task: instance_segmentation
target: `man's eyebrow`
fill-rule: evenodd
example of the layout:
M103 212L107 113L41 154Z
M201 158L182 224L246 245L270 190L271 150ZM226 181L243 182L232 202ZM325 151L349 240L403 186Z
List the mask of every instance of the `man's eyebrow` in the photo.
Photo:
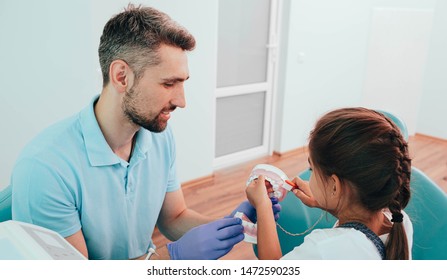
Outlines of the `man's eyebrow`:
M165 78L161 79L165 82L181 82L185 81L189 79L189 76L185 77L187 78L173 77Z

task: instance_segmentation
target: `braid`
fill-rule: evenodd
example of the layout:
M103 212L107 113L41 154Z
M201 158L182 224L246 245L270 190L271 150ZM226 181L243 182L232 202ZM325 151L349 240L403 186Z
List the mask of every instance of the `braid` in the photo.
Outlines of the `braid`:
M405 208L410 200L410 194L411 160L408 153L408 145L401 135L393 125L394 129L389 134L390 141L396 148L396 154L395 169L394 171L397 185L394 198L390 202L388 206L393 218L392 219L393 224L386 247L386 251L387 259L409 259L408 242L402 220L403 216L401 210Z
M398 188L396 190L396 197L397 203L392 203L389 205L390 211L394 210L399 211L407 206L408 202L410 198L410 188L411 166L411 160L409 156L408 148L408 144L403 138L401 134L394 128L390 133L390 139L391 141L397 149L396 155L395 170L394 170ZM397 208L394 207L397 206Z

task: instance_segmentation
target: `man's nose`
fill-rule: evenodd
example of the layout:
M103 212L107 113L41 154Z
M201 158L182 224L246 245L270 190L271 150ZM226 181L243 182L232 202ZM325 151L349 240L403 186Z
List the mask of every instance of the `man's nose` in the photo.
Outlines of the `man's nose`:
M186 106L186 102L184 90L184 86L182 85L180 86L179 86L177 91L175 92L173 100L171 101L172 105L176 106L177 107L183 108Z

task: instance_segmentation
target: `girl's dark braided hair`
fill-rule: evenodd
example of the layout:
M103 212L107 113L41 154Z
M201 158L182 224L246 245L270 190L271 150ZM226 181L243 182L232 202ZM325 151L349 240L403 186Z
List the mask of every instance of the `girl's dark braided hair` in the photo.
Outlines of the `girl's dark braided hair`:
M404 228L402 224L403 217L401 210L405 208L410 198L410 187L411 161L408 150L408 146L399 129L388 117L376 111L360 107L338 109L330 112L320 118L310 135L309 144L310 156L315 167L319 169L323 175L329 177L333 174L337 175L341 180L354 188L360 204L366 209L373 212L388 208L391 212L393 225L386 246L386 253L387 259L409 259L408 244Z

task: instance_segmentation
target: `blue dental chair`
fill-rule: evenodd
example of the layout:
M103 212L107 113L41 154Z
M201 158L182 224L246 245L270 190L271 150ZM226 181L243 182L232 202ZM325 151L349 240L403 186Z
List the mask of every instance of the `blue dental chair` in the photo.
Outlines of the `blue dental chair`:
M11 220L12 216L11 208L12 196L12 190L11 186L8 186L0 191L0 222Z
M405 209L413 224L414 231L413 240L412 257L416 260L447 260L447 220L445 216L447 212L447 195L439 186L420 170L412 166L412 171L410 184L411 188L412 196L409 203Z

